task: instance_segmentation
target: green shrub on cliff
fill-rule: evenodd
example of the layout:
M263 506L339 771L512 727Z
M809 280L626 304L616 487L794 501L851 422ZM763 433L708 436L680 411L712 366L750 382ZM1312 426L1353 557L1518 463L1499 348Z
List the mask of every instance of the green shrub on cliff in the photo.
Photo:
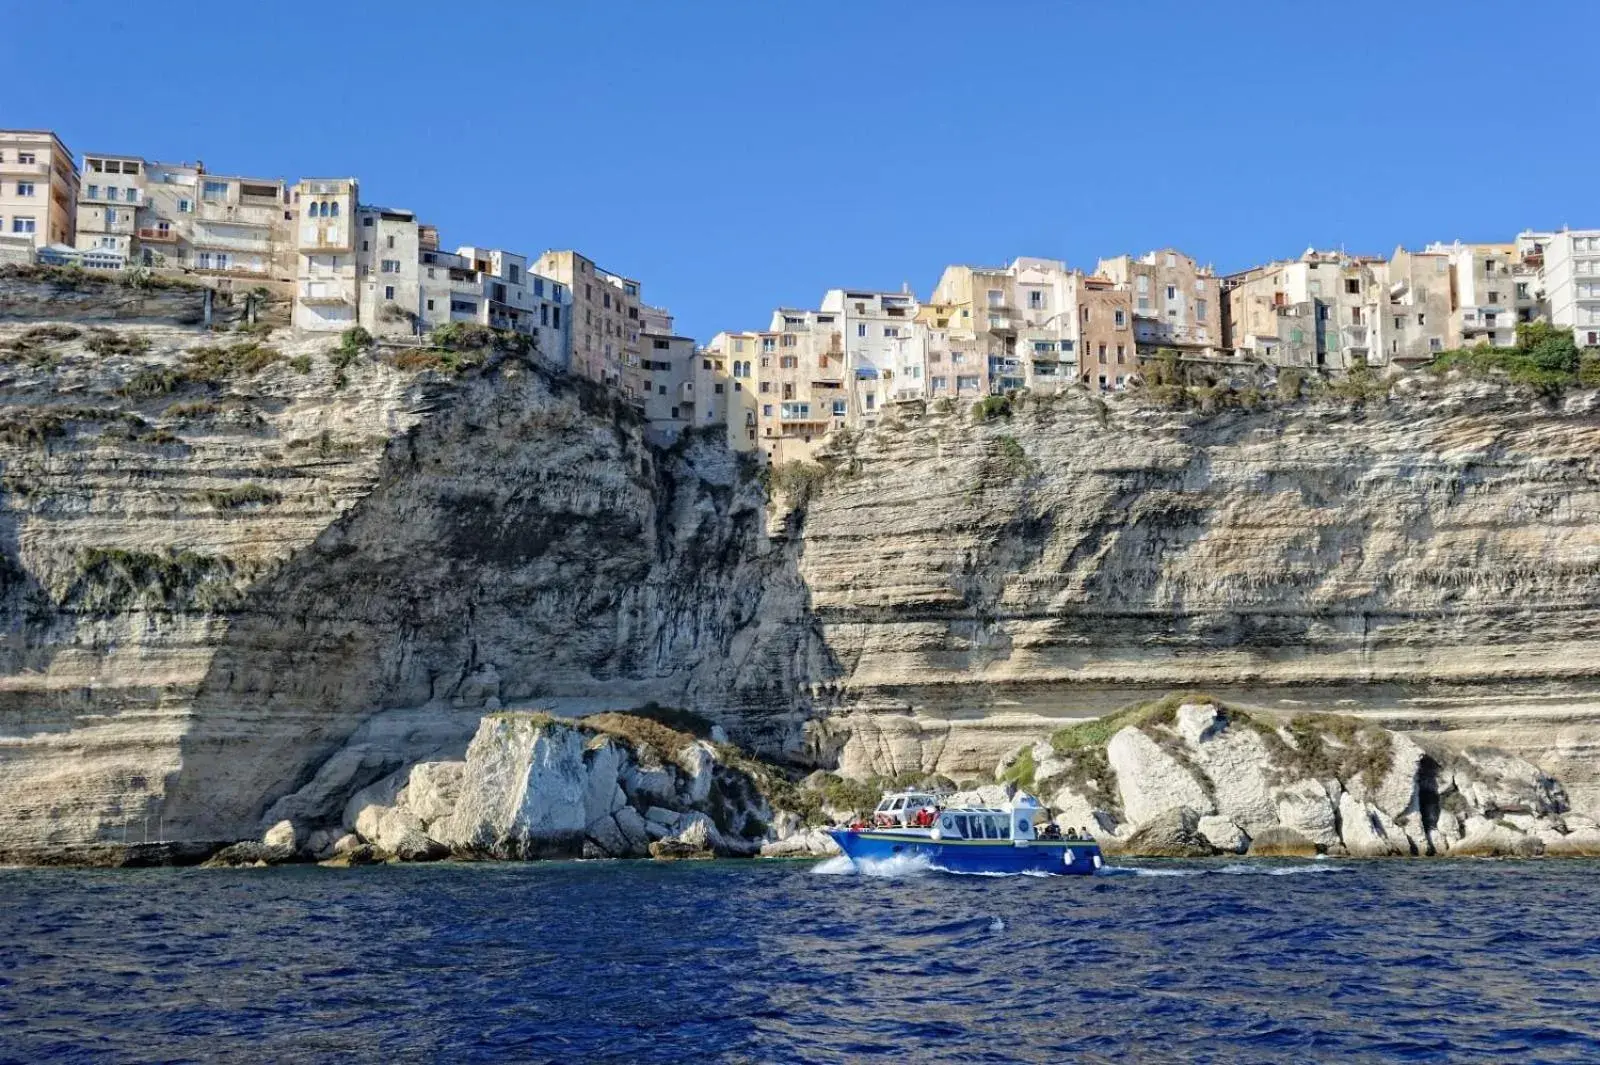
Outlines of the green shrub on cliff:
M284 358L280 352L254 339L223 346L203 346L192 349L186 354L183 374L188 381L199 384L217 384L236 377L251 376Z
M91 547L79 549L72 578L57 598L61 607L87 613L110 614L137 609L212 609L230 602L236 593L231 583L237 568L226 558L173 548L160 553L115 548Z
M248 506L260 504L264 505L278 503L282 498L282 493L253 482L225 489L208 491L203 494L203 499L216 510L223 511L235 510Z
M1020 789L1031 792L1035 787L1037 766L1031 746L1023 748L1011 765L1001 775L1001 781L1014 784Z
M775 464L767 468L766 482L769 498L783 497L794 507L798 509L807 505L828 476L827 468L817 463L796 460Z
M1518 324L1516 345L1511 348L1493 348L1486 345L1443 352L1428 364L1427 369L1437 374L1456 369L1473 377L1484 378L1503 375L1512 381L1545 392L1559 393L1563 388L1575 385L1593 387L1600 382L1600 366L1595 366L1595 357L1600 355L1593 349L1578 349L1571 330L1542 322Z
M146 336L135 333L117 332L109 329L97 328L91 330L84 343L89 350L101 356L135 356L147 353L152 345Z
M1010 417L1013 412L1013 404L1010 395L992 395L983 398L975 403L972 408L973 419L980 422L1002 417Z

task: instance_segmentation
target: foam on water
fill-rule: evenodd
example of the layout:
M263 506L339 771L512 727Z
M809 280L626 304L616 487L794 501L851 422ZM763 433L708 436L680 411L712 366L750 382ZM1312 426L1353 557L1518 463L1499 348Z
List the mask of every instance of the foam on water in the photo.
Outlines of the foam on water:
M918 855L899 855L879 860L869 859L853 860L846 856L841 855L823 861L813 868L813 873L823 875L859 875L873 877L897 878L920 876L936 869L925 857Z

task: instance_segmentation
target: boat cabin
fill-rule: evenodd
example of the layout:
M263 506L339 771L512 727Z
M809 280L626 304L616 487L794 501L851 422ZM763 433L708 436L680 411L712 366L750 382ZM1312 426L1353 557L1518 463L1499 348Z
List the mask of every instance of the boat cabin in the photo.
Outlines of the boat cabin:
M935 838L950 840L1032 840L1036 838L1034 820L1031 809L1021 808L1013 810L1001 808L949 808L941 812L935 824Z
M930 792L906 791L884 795L874 812L873 822L879 826L916 827L919 821L924 822L923 827L930 821L933 813L940 805L941 797Z

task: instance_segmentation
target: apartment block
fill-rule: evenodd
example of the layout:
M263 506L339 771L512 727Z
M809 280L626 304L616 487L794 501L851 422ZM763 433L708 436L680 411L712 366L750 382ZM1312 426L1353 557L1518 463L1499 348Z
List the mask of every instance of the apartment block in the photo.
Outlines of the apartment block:
M1518 245L1526 248L1530 266L1537 266L1543 293L1543 300L1552 324L1573 330L1576 343L1583 347L1600 346L1600 228L1543 233L1527 233L1519 236Z
M1172 248L1154 251L1137 258L1125 255L1100 261L1094 273L1132 290L1135 344L1141 354L1152 354L1161 349L1174 349L1192 356L1212 357L1222 345L1220 280L1211 268Z
M73 154L53 131L0 130L0 243L8 246L12 257L32 256L32 251L52 245L75 246L75 216L80 180Z
M292 187L297 263L293 323L296 328L313 332L342 332L358 324L360 280L357 258L357 224L358 184L355 178L302 180Z
M572 372L634 392L638 386L628 386L623 379L624 367L640 367L640 286L638 281L600 268L594 261L572 250L544 252L534 267L537 273L565 285L572 292L571 352L570 363Z

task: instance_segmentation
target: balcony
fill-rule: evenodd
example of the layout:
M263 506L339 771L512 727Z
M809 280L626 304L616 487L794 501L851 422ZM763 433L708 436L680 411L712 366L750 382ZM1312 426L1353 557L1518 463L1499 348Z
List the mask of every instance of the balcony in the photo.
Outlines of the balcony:
M347 305L354 301L339 287L322 283L315 282L299 287L299 300L308 305L322 305L326 306Z
M39 163L21 163L10 160L0 161L0 175L7 176L28 176L41 177L49 174L49 168L47 164Z
M169 243L175 243L180 239L178 230L171 228L143 227L138 229L137 236L142 242Z
M695 398L694 382L681 382L678 391L678 398L680 402L693 402Z
M208 232L202 228L196 227L190 235L189 242L195 247L208 249L259 254L268 254L271 250L271 241L264 236L247 238L223 236Z
M276 204L270 207L250 206L239 206L203 201L196 206L196 217L202 221L263 228L270 228L276 217Z
M998 333L1016 333L1016 324L1013 318L991 312L986 319L986 327L989 332Z

